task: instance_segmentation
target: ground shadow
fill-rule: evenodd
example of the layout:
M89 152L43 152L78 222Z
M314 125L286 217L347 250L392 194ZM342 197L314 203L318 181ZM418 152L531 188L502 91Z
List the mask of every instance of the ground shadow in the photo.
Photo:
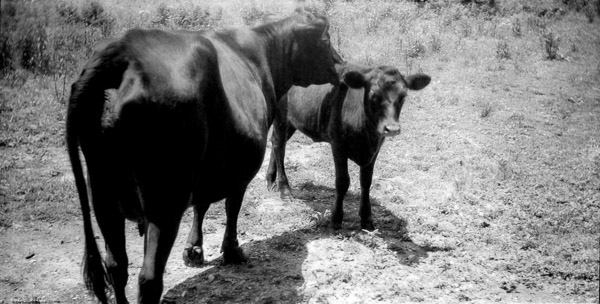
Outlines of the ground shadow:
M307 256L306 244L319 237L319 233L314 233L307 229L288 232L264 240L251 242L242 245L243 250L250 256L249 260L246 264L238 265L222 265L222 257L209 261L207 265L213 267L188 279L172 288L166 292L161 303L165 304L218 303L292 303L299 302L301 298L297 289L305 283L302 273L302 265Z
M316 219L310 227L290 231L262 240L247 243L241 246L250 258L248 264L238 265L221 265L223 258L218 258L207 263L208 269L178 284L165 293L162 303L166 304L201 303L296 303L302 301L303 296L297 292L305 283L302 268L308 256L307 243L332 236L355 240L368 247L380 246L382 241L387 248L395 253L399 263L410 266L427 257L429 252L443 250L439 248L419 246L411 241L407 233L407 221L395 215L383 206L375 199L371 199L373 216L377 230L374 234L361 231L358 210L360 195L350 192L346 196L344 205L345 215L342 230L330 230L328 212L335 197L335 189L307 182L298 186L294 192L294 199L310 207L314 212Z
M408 232L408 223L406 219L399 217L380 204L378 200L372 197L370 198L374 225L376 230L374 236L382 239L390 250L396 252L398 258L403 265L411 265L417 263L422 259L426 257L428 252L443 251L447 251L447 248L441 248L433 246L420 246L414 243L410 238ZM317 185L311 182L305 182L297 186L294 192L294 198L300 200L319 214L326 214L331 208L336 196L336 192L334 188L321 185ZM344 217L342 229L330 232L340 234L358 236L353 239L363 242L367 246L371 245L373 238L365 237L359 237L362 235L355 232L363 231L360 226L359 208L360 202L360 193L355 193L349 190L344 199ZM325 225L329 225L329 214L325 218ZM373 236L373 233L365 233L364 235Z

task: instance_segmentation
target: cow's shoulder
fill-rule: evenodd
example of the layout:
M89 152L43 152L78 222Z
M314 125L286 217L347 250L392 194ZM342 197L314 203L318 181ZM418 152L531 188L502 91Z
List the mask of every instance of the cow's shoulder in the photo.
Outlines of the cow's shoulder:
M244 28L239 28L235 29L228 29L205 34L213 43L218 44L224 48L227 48L227 52L218 51L220 56L236 56L242 59L246 65L251 63L255 68L262 69L266 69L264 65L267 61L266 47L261 35L252 29Z
M240 133L255 138L260 138L265 130L269 115L266 100L275 98L272 80L269 76L265 51L257 43L257 39L251 30L243 29L235 29L207 33L203 36L209 39L216 52L217 62L217 85L222 91L222 104L227 106L226 114L231 116L230 125Z

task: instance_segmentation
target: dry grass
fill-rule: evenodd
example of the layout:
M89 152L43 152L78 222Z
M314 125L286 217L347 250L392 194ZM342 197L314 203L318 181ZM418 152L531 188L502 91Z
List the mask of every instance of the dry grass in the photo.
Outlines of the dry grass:
M409 1L304 1L305 5L330 17L333 43L347 60L360 63L397 65L405 74L425 72L434 79L428 88L409 97L403 113L403 134L385 142L376 165L372 193L377 234L359 231L357 208L359 199L358 168L351 164L351 184L343 230L333 233L326 228L335 191L332 159L329 147L296 135L288 145L288 173L297 198L290 203L279 203L264 188L264 167L250 186L240 218L240 238L252 258L250 265L220 267L218 251L223 229L223 205L212 206L205 223L208 267L197 269L184 268L179 255L191 220L186 215L167 270L167 298L181 304L202 301L241 303L254 302L318 303L345 302L457 302L471 300L481 302L598 302L600 202L600 66L598 20L591 6L577 7L577 1L496 1L497 14L461 6L455 1L435 1L421 8ZM89 2L51 0L42 2L2 1L0 106L0 231L2 264L0 274L0 300L55 300L78 303L84 300L78 264L81 254L79 210L62 143L66 93L91 45L106 36L115 36L134 26L168 28L216 28L254 24L265 13L286 14L297 5L292 1L127 1L101 0L102 13ZM136 275L142 248L133 228L129 231L132 275ZM562 10L551 16L541 16L556 7ZM128 293L133 298L137 288L132 283Z

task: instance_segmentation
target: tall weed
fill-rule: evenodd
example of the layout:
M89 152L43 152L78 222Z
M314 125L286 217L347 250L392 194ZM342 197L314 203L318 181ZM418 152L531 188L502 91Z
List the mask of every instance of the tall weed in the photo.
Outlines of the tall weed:
M260 22L267 13L261 9L257 7L256 3L252 2L253 3L249 7L245 7L242 11L242 18L245 24L249 26L253 26Z
M552 60L561 59L561 57L558 52L560 43L560 38L550 31L546 31L541 37L542 48L544 52L544 58L548 60Z
M499 59L509 59L512 57L511 54L509 45L507 40L506 39L502 39L498 41L496 48L496 58Z
M434 34L432 34L430 40L430 50L434 53L440 52L442 48L442 41L440 35Z

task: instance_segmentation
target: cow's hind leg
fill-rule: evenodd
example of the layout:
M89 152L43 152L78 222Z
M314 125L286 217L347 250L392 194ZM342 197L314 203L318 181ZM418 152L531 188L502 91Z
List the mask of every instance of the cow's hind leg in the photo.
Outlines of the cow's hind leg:
M332 150L334 159L336 182L335 186L336 188L336 200L333 207L331 218L331 225L333 229L339 229L342 227L343 215L343 201L346 194L348 190L350 184L350 180L348 172L348 159L339 149L332 145Z
M193 208L194 214L193 225L190 232L188 236L187 242L183 252L183 260L186 266L193 267L199 267L205 262L203 250L203 235L202 230L203 220L206 213L209 208L210 204L206 203L196 203Z
M374 229L373 221L372 217L370 199L370 188L372 181L373 171L375 162L374 160L369 164L360 168L361 199L359 212L361 220L361 228L369 231L373 231Z
M237 239L237 223L238 217L246 187L244 187L243 190L231 196L226 199L226 215L227 217L226 228L221 250L223 253L224 264L239 264L247 261L247 257L239 246L239 243Z
M176 214L173 212L168 212L167 214L163 214L159 217L155 216L148 219L145 236L144 257L144 261L139 276L139 290L138 303L159 303L160 298L163 290L163 275L170 251L176 238L180 220L182 213Z
M145 218L144 251L144 260L140 271L138 281L139 287L138 304L145 303L155 304L159 303L163 288L163 275L170 252L175 241L182 216L187 207L191 194L186 182L181 176L186 176L187 171L181 170L171 171L154 166L156 177L145 172L139 175L146 178L140 180L140 192L142 197ZM174 178L161 180L159 176L170 176Z
M105 263L109 281L113 287L115 299L117 303L128 303L125 294L125 289L128 279L128 258L126 252L125 229L125 219L120 211L118 203L114 195L114 184L109 182L112 180L108 172L115 172L107 165L100 165L95 162L90 162L89 169L89 176L92 192L92 199L94 211L98 225L104 238L106 249L106 256Z
M121 216L109 216L105 217L95 210L97 221L105 240L107 256L106 257L106 267L110 282L113 286L116 303L128 303L125 293L125 289L128 279L128 258L126 254L125 235L125 219Z

